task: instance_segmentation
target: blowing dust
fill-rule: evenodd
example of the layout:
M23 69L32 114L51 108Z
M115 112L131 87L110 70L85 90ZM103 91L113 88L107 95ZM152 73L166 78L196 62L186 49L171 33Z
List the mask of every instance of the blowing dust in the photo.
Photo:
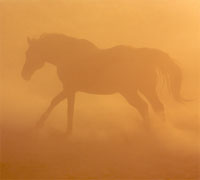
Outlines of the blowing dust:
M200 35L198 30L200 13L199 9L200 5L199 1L158 1L154 0L150 1L124 1L120 0L114 1L88 1L68 1L3 1L2 5L3 28L1 36L2 47L1 106L0 124L1 132L1 179L143 179L199 179L199 173L199 108L198 100L199 94L199 85L198 73L200 54ZM157 48L170 54L179 64L183 72L182 96L192 100L182 104L175 102L164 86L158 94L165 106L166 121L163 121L157 117L150 106L150 128L145 128L141 117L137 110L128 104L126 100L118 93L111 95L94 95L81 92L77 93L75 105L73 134L66 137L67 117L67 99L60 103L53 111L45 123L44 127L39 129L35 128L35 124L46 109L54 96L61 91L62 85L58 78L55 66L46 63L43 68L35 72L30 81L24 81L20 75L25 61L25 53L28 47L27 36L37 38L43 33L51 32L61 33L74 37L87 39L100 48L107 48L122 44L137 47Z

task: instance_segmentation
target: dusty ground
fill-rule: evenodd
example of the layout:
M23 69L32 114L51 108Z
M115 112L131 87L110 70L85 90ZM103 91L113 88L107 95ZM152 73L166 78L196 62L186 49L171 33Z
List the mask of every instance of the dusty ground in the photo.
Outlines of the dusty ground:
M18 106L14 103L8 102L4 102L3 120L1 124L2 176L3 179L60 179L72 178L73 179L134 179L147 178L156 179L163 178L198 179L199 167L199 142L198 127L197 104L191 103L184 105L177 104L171 108L167 108L167 122L162 122L151 113L152 118L151 127L148 131L142 125L141 120L137 113L118 95L112 96L89 96L81 93L78 98L82 103L77 103L77 109L75 115L75 125L72 137L67 137L64 133L66 121L65 102L61 103L50 116L44 128L39 130L34 128L34 124L49 101L36 98L28 105L24 102ZM91 99L86 108L82 102L87 99ZM113 105L113 101L120 101L119 105ZM4 107L10 105L9 110ZM20 96L15 97L16 102Z

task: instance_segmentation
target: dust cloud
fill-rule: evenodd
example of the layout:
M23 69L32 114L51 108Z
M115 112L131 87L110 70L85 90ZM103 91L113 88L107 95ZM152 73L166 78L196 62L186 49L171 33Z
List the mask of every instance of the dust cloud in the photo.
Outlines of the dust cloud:
M199 179L199 111L198 107L199 86L198 72L200 55L200 2L196 0L171 1L167 0L161 1L153 0L149 1L143 0L100 0L84 0L56 1L52 0L18 1L0 1L1 25L0 37L1 85L1 113L0 117L1 133L1 179L112 179ZM100 48L107 48L121 44L136 47L146 47L159 49L170 54L178 63L182 69L183 75L182 96L194 100L183 104L175 102L164 88L160 94L166 110L166 121L164 122L157 118L150 108L151 122L151 128L148 130L143 127L141 118L137 111L127 103L125 99L119 94L107 95L93 95L81 92L77 93L74 118L74 130L72 136L68 137L64 134L67 124L67 100L60 103L50 115L44 128L38 129L33 127L47 107L54 96L62 89L62 85L57 76L56 68L52 65L47 64L35 73L30 81L24 81L20 75L25 61L25 53L28 47L27 37L38 38L44 33L62 33L73 37L87 39Z

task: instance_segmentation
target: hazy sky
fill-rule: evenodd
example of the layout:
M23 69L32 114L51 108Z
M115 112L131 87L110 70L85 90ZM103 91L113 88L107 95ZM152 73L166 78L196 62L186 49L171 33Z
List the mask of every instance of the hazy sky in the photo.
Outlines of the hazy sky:
M1 39L3 58L3 69L5 73L6 79L20 79L20 73L25 60L25 52L28 46L27 41L27 36L37 38L43 33L53 32L62 33L75 37L84 38L89 40L101 48L105 48L121 44L129 45L137 47L151 47L160 49L165 51L178 60L180 64L186 67L197 67L200 56L200 0L104 0L34 0L26 1L4 0L0 2L1 12ZM57 82L55 71L49 70L46 66L46 70L40 77L41 82L43 78L50 76L53 81Z
M146 46L159 48L174 51L180 51L179 48L196 50L195 49L200 47L200 0L150 0L152 1L144 0L67 0L47 1L43 0L21 1L11 1L3 1L3 33L7 41L12 41L12 38L31 36L38 36L44 32L58 32L77 37L85 38L92 41L101 47L107 47L118 44L129 44L137 47Z

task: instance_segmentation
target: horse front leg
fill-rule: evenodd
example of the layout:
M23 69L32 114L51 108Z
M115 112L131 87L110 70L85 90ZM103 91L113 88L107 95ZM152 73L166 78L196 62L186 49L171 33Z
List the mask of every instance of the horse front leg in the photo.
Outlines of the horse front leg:
M67 96L65 91L63 91L61 92L53 98L48 108L47 109L42 115L36 125L37 128L39 128L43 127L44 123L47 119L49 116L49 115L55 107L57 105L63 100L67 97L65 96Z
M72 133L73 125L73 117L74 111L75 97L75 92L71 93L70 92L67 96L68 104L68 111L67 118L68 116L67 123L67 134L71 134Z

